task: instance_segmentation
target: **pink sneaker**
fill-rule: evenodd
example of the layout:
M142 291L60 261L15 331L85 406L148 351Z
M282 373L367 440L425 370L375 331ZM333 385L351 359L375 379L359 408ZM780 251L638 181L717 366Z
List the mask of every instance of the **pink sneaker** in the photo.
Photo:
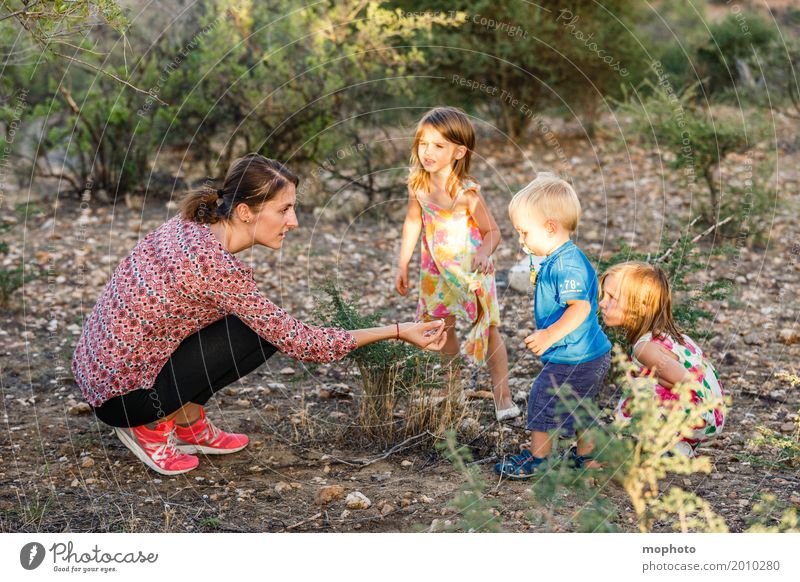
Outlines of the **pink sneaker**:
M200 460L195 456L184 454L176 448L174 419L159 424L152 430L144 426L125 428L116 427L115 431L122 443L150 468L163 475L175 475L185 473L197 467Z
M243 434L228 433L219 429L205 417L205 409L201 408L200 418L188 427L176 426L175 431L179 450L186 453L225 454L233 453L241 450L249 444L249 437Z

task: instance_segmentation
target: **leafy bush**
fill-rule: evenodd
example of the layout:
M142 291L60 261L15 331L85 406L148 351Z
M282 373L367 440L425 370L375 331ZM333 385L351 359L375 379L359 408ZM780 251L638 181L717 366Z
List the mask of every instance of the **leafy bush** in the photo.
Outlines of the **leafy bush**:
M431 65L431 75L446 77L431 92L438 93L440 101L461 105L468 110L488 112L511 139L519 139L534 120L534 115L551 106L566 108L572 116L576 110L590 134L605 98L620 95L620 86L631 82L638 83L644 66L640 41L632 31L645 13L635 3L615 0L607 0L601 4L590 0L572 1L568 6L554 0L547 0L535 3L479 1L430 2L425 5L426 10L448 13L459 11L462 25L459 29L439 30L434 46L423 49ZM456 81L463 78L489 87L489 92L483 93L467 89ZM395 0L391 5L409 11L420 11L419 3L408 0Z
M755 116L747 117L740 112L728 114L704 108L697 100L697 84L677 93L669 83L663 82L657 85L647 82L651 95L628 100L620 103L620 112L630 116L630 133L637 140L656 149L662 159L678 172L678 183L694 194L698 179L703 181L708 193L708 202L700 204L700 211L707 224L714 224L721 216L723 195L728 192L727 185L723 184L719 172L720 165L730 153L748 153L764 134L763 126L755 120ZM759 174L753 173L750 179L757 180ZM726 196L732 205L736 203L731 196ZM755 188L764 188L759 184L755 184Z
M620 249L607 258L593 257L600 274L613 265L627 261L641 261L656 264L664 270L669 280L672 292L673 317L680 328L688 335L698 341L708 339L713 333L709 326L703 324L704 321L713 321L714 314L702 307L701 303L711 301L722 301L730 295L732 284L725 279L715 279L699 285L691 280L694 274L707 271L709 259L727 255L732 251L729 247L713 247L707 250L701 249L697 244L704 233L697 235L691 232L692 222L676 241L670 241L665 234L657 253L644 253L633 249L623 240L618 241ZM604 328L612 342L623 346L627 345L627 341L618 328Z
M709 27L710 35L706 42L697 48L696 63L698 77L704 81L705 93L710 94L733 89L748 82L754 83L754 79L743 78L743 75L752 75L751 70L758 74L765 58L777 49L780 42L779 30L756 13L729 14L724 20Z

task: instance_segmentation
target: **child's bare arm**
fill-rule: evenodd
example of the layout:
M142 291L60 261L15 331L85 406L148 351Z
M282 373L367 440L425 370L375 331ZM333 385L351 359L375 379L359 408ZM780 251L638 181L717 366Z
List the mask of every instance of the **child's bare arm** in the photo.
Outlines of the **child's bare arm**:
M398 259L397 271L395 277L395 285L397 290L400 295L405 295L408 290L408 265L413 255L422 227L422 218L420 206L413 191L409 188L408 192L409 198L407 211L402 230L401 244Z
M485 273L491 272L491 265L489 258L499 245L501 238L501 234L499 228L490 211L485 201L478 190L474 189L468 191L468 199L469 211L475 221L482 236L482 243L473 259L472 270L480 269Z
M591 313L591 305L589 301L583 300L571 300L566 302L568 306L560 318L550 326L544 329L538 330L524 339L528 349L540 356L554 344L579 327Z
M673 387L674 385L683 381L688 381L692 379L691 375L679 362L676 355L669 350L655 342L646 342L634 348L634 354L639 362L654 373L658 380L659 384L667 388Z

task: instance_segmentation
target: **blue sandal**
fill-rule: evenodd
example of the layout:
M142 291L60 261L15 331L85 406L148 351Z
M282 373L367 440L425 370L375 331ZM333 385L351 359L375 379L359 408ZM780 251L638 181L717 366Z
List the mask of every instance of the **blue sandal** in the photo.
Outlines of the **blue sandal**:
M502 477L514 480L525 480L540 475L547 467L547 459L533 456L529 450L525 449L518 454L512 456L500 463L496 463L494 468L496 473Z
M572 446L568 451L568 457L572 464L575 469L583 469L585 464L589 461L595 460L593 456L589 455L577 455L577 446ZM593 468L590 470L600 470L600 468ZM588 467L585 469L589 469Z

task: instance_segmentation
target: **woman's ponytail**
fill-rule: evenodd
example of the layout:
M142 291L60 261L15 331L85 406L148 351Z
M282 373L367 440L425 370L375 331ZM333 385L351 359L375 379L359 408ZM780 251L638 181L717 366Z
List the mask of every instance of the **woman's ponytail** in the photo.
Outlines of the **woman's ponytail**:
M296 187L300 179L281 163L258 154L252 153L234 161L228 171L222 188L214 189L208 186L189 192L181 203L180 212L184 219L203 224L211 224L230 219L236 206L243 202L255 212L265 203L274 198L280 191L291 183Z

